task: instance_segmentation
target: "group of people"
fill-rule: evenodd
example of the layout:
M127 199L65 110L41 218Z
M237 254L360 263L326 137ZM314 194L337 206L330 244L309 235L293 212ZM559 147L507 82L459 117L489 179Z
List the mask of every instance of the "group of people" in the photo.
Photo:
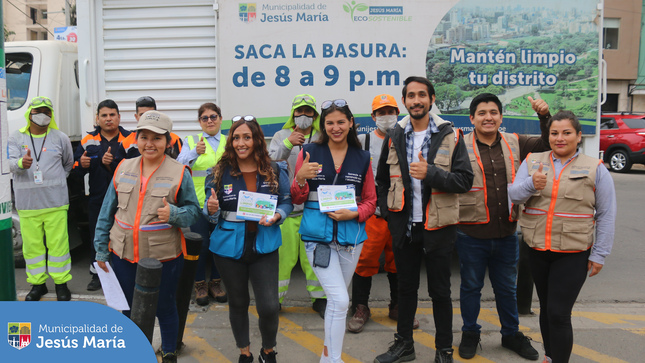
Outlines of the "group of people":
M586 277L598 274L612 247L616 209L613 182L602 162L580 153L581 125L574 113L563 110L552 116L545 101L528 97L540 120L541 137L532 137L500 132L503 106L495 94L480 94L471 101L470 116L474 131L466 135L430 110L436 98L432 83L424 77L406 78L401 100L409 114L398 121L399 109L395 97L385 94L374 97L371 113L377 129L360 137L348 101L341 99L323 101L318 110L315 98L307 93L294 97L289 119L267 147L264 133L254 116L235 116L227 136L221 135L221 109L211 102L200 106L197 118L203 132L181 140L173 133L170 117L153 109L139 113L139 102L155 101L145 96L137 101L137 129L132 133L120 128L118 106L109 99L98 105L96 130L88 135L77 149L75 167L90 172L90 219L98 266L107 272L108 260L128 300L132 301L136 263L147 256L161 260L163 268L157 315L161 331L163 362L176 362L178 320L174 297L185 254L182 227L200 233L203 241L195 284L196 303L207 304L209 295L221 302L228 300L230 324L240 353L239 362L253 362L249 328L249 280L255 294L261 337L259 362L275 362L279 313L289 285L291 271L300 260L314 308L324 319L324 341L320 362L340 362L345 331L360 333L371 316L368 302L372 278L380 268L379 258L383 253L390 290L389 317L398 322L393 344L374 360L378 363L408 362L416 358L413 339L421 266L425 264L436 333L436 362L453 362L452 305L450 283L452 249L458 252L461 276L460 305L463 324L458 353L464 360L476 356L481 327L477 322L485 273L488 268L500 321L503 346L526 359L539 360L539 354L519 329L516 289L519 244L516 230L518 221L529 249L529 261L540 303L540 325L547 362L568 362L573 342L571 311ZM48 236L61 228L68 202L61 190L30 202L18 200L40 188L60 188L74 161L68 139L56 130L50 101L35 98L26 117L28 126L11 136L9 147L17 205L22 222L41 243L25 242L28 281L34 286L25 300L38 300L46 291L46 269L55 280L58 300L69 300L69 252ZM255 221L238 214L238 203L244 191L270 196L276 200L275 213ZM355 206L322 212L319 197L332 186L346 186L355 195ZM206 264L211 263L210 282L206 282ZM101 288L94 277L87 289ZM47 237L47 250L42 243L43 228ZM351 299L347 289L353 280Z

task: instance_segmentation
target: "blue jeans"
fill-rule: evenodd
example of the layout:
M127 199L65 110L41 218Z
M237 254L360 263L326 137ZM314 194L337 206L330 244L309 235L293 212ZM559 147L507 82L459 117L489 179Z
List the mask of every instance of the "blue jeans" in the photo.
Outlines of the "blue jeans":
M476 323L480 310L481 292L484 282L486 269L489 269L489 277L494 291L497 310L501 325L501 334L505 336L514 335L518 330L519 321L516 298L516 288L517 266L519 255L519 247L516 233L503 238L491 239L480 239L471 237L458 230L458 235L456 246L459 257L461 278L460 295L460 304L463 323L462 331L469 331L480 332L482 326Z

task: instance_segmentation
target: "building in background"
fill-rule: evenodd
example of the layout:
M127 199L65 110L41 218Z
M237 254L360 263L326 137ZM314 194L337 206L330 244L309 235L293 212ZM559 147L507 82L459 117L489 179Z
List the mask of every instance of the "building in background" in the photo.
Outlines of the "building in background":
M64 27L67 25L64 10L68 1L70 7L75 5L76 0L3 0L3 19L6 32L10 34L6 40L11 41L40 40L54 39L54 28L59 27Z

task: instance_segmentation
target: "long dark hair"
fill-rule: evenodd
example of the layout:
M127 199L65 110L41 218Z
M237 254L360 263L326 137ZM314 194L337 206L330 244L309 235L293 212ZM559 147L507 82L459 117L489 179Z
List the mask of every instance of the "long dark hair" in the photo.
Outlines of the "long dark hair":
M338 111L342 113L346 116L347 120L352 122L352 125L349 130L347 137L347 141L349 146L353 146L358 148L362 148L361 144L358 138L356 130L356 124L352 113L347 104L341 107L332 102L328 108L322 110L319 121L320 125L321 137L316 143L323 145L327 145L329 141L329 137L326 132L325 127L325 120L327 115L335 111Z
M214 182L218 194L221 187L222 175L227 167L230 168L230 173L233 177L241 175L238 164L237 155L232 145L233 135L236 129L242 125L247 125L251 131L253 143L253 155L258 167L258 173L271 185L270 189L272 193L278 193L278 177L274 172L272 166L263 132L256 120L246 121L244 118L232 124L226 142L225 149L219 162L213 167L214 175Z

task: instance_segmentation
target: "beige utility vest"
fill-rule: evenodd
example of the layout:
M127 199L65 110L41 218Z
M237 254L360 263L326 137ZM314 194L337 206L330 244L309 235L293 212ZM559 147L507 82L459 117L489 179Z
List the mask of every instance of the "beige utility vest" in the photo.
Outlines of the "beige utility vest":
M436 230L451 225L457 224L459 220L459 213L458 194L454 193L449 193L432 188L430 201L428 202L425 213L426 221L424 226L426 230ZM396 150L390 139L387 163L390 169L390 186L387 201L388 209L393 212L398 212L402 211L405 204L404 191L405 189L401 175L401 170ZM455 129L453 135L449 134L444 137L437 151L434 161L434 165L441 169L450 172L452 165L452 155L461 134L459 130Z
M527 155L526 161L530 178L537 171L541 161L543 165L543 171L547 176L547 184L545 188L535 194L527 201L519 222L522 229L525 242L531 247L537 250L546 250L566 252L578 252L586 250L592 246L593 242L595 203L595 190L596 172L600 160L581 154L565 165L559 175L554 175L554 169L551 151Z
M141 157L123 160L117 168L114 174L114 185L117 193L118 203L114 224L110 231L110 250L121 258L137 263L141 258L155 258L161 261L169 260L178 257L185 249L185 241L180 228L159 221L156 209L164 207L163 198L170 204L175 204L178 191L182 182L185 166L166 155L161 164L150 176L146 184L141 185Z
M470 191L466 193L459 194L459 218L460 224L485 224L490 221L490 217L487 202L487 188L483 166L474 131L464 137L474 175L473 185ZM514 181L516 173L520 165L520 148L517 135L500 132L501 138L500 143L504 157L507 183L510 184ZM517 221L519 208L517 205L512 205L509 217L509 221L513 222Z

